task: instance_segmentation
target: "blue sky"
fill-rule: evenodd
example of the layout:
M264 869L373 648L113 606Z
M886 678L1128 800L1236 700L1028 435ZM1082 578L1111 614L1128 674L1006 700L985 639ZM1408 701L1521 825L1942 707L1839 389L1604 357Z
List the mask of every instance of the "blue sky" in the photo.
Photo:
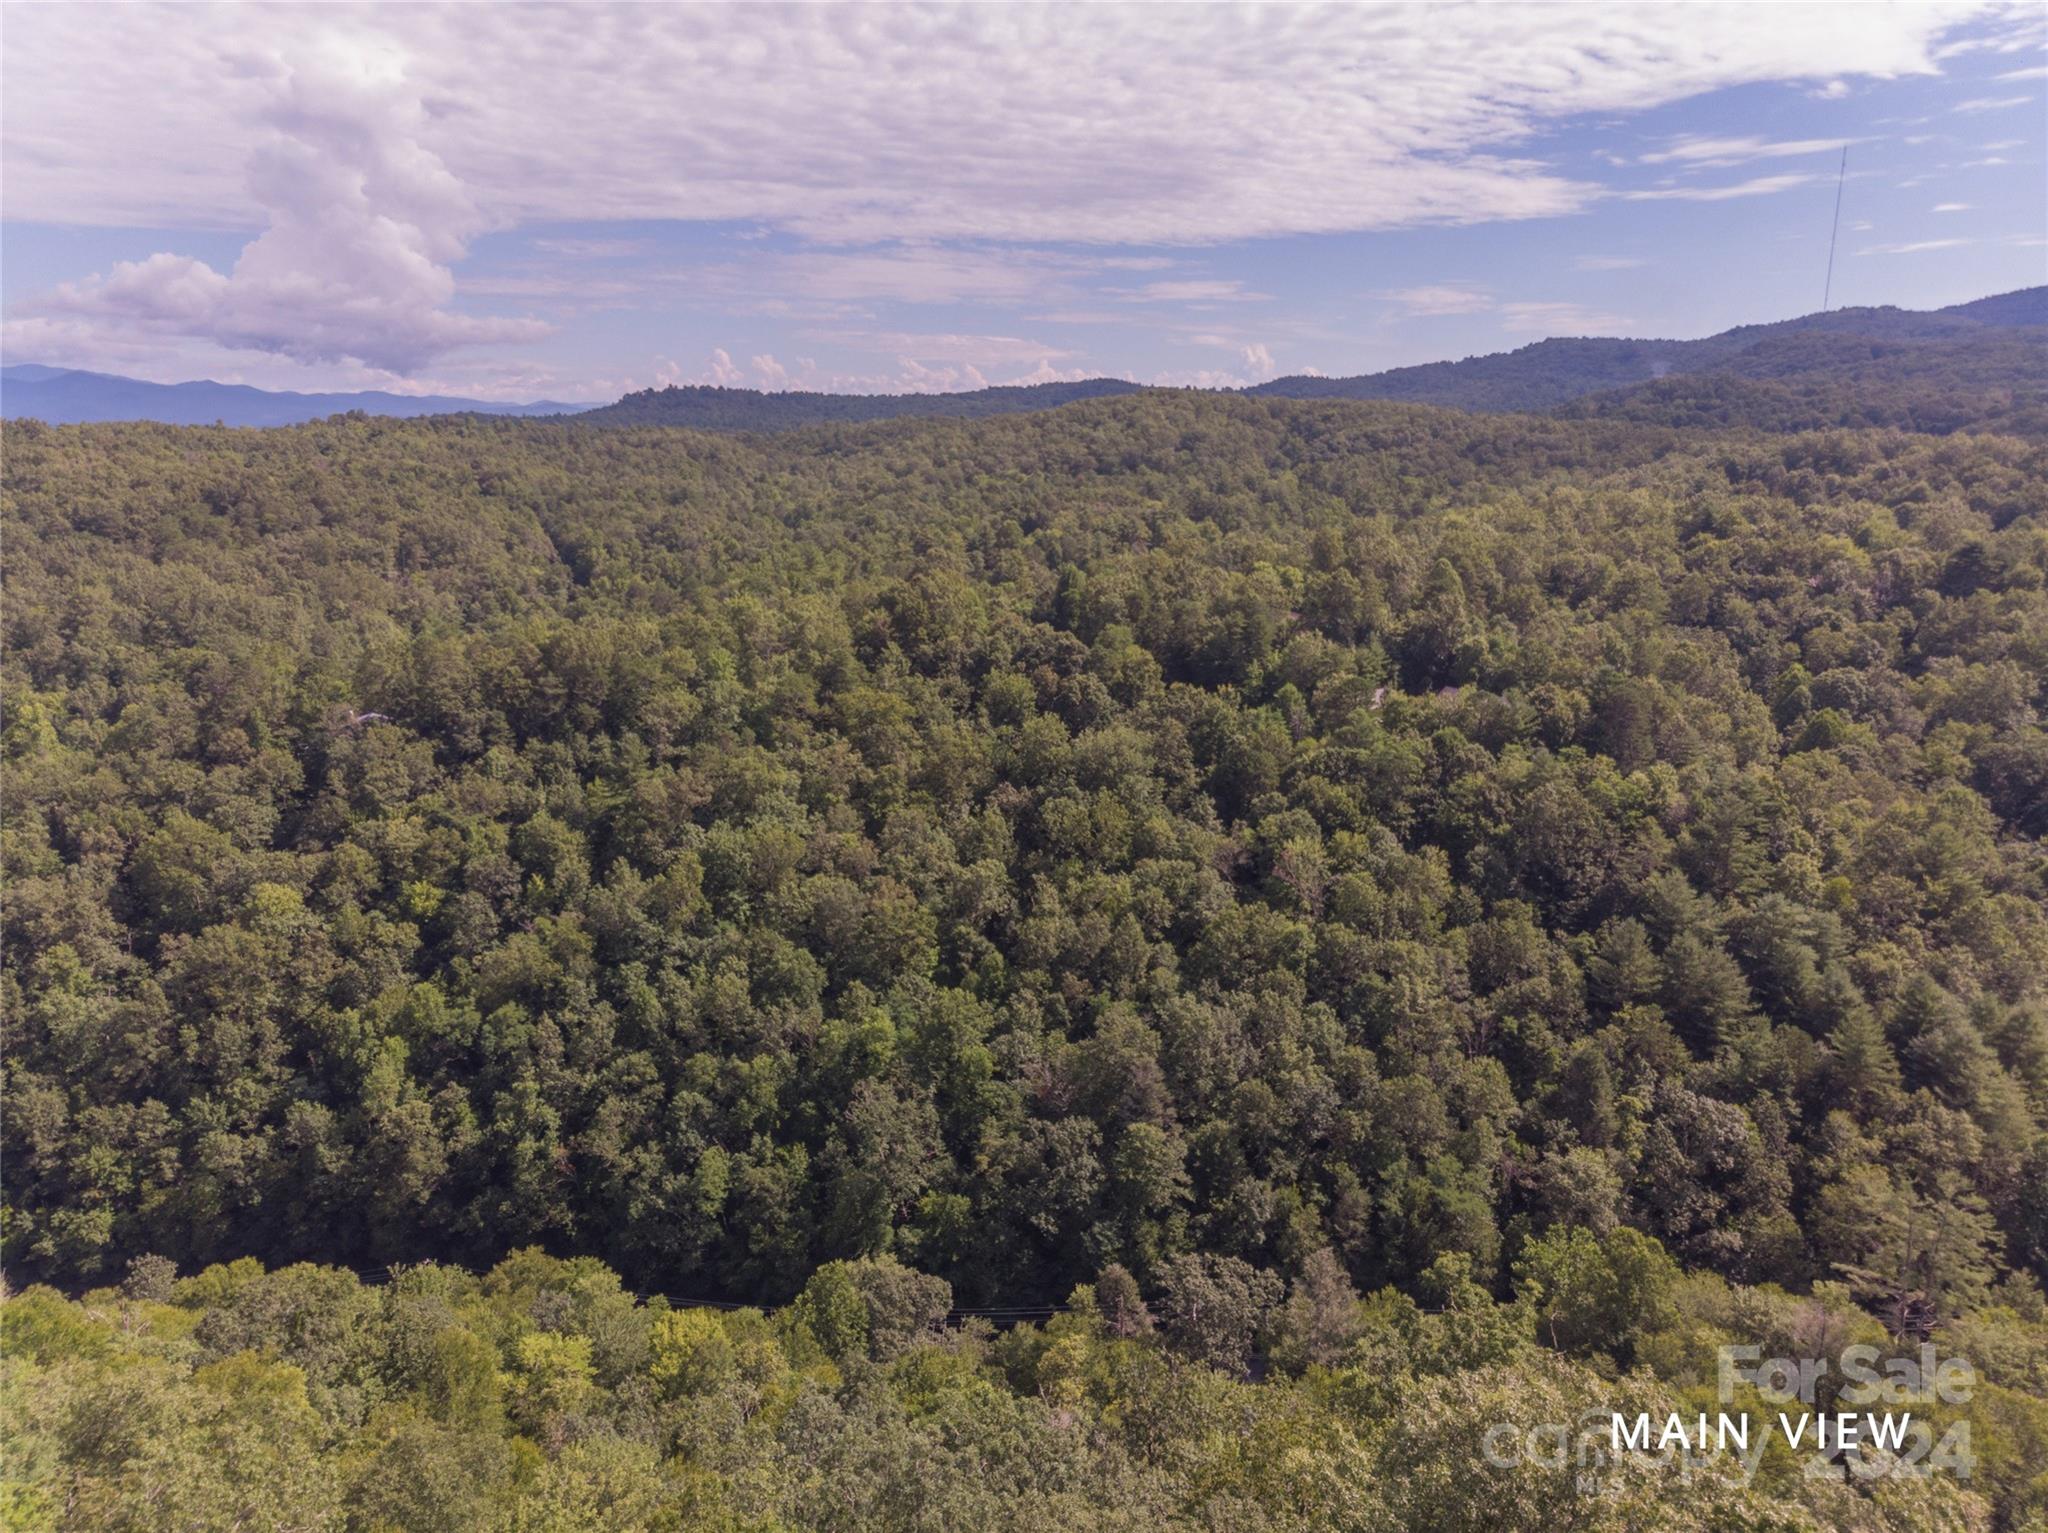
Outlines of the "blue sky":
M1699 335L1820 307L1842 145L1849 149L1833 301L1931 307L2048 281L2048 29L2039 6L1935 6L982 7L58 8L13 9L4 64L0 285L6 357L173 379L594 400L663 381L892 392L1100 375L1232 387L1290 372L1352 373L1507 348L1555 334Z

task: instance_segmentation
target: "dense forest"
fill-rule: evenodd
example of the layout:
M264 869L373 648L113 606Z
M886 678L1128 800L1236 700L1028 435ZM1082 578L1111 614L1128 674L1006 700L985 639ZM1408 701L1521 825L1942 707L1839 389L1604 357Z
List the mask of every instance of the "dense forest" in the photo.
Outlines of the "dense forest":
M594 425L669 425L705 430L779 431L808 425L869 422L908 416L967 419L1053 408L1087 399L1118 396L1139 391L1140 384L1106 377L1072 382L997 386L964 391L905 394L840 394L798 390L770 391L702 385L669 386L630 393L611 405L580 412L577 419Z
M1613 1410L1715 1410L1716 1347L1737 1338L1794 1357L1819 1339L1891 1350L1885 1330L1836 1286L1802 1297L1676 1270L1633 1230L1603 1245L1581 1228L1534 1237L1513 1270L1518 1299L1497 1305L1459 1257L1446 1255L1413 1300L1388 1290L1361 1301L1326 1251L1285 1289L1183 1257L1149 1305L1115 1265L1042 1324L942 1323L947 1285L885 1256L826 1264L791 1304L772 1313L639 1302L600 1261L520 1250L480 1277L428 1263L395 1269L376 1287L334 1267L225 1264L179 1280L163 1260L145 1257L122 1283L69 1302L39 1287L0 1306L11 1450L0 1515L10 1533L59 1528L143 1530L316 1529L418 1533L613 1533L636 1529L771 1533L1332 1533L1977 1533L2039 1525L2048 1330L2038 1302L1951 1325L1943 1338L1985 1362L1967 1406L1914 1406L1933 1441L1970 1427L1968 1461L1927 1454L1943 1473L1815 1473L1780 1445L1743 1459L1712 1456L1687 1472L1645 1458L1563 1459L1545 1446L1544 1429ZM1239 1366L1255 1331L1265 1336L1267 1373L1253 1383ZM1735 1408L1775 1408L1744 1387Z
M2048 441L2048 327L1992 333L1962 340L1886 341L1860 336L1809 332L1761 340L1714 370L1677 375L1582 396L1556 409L1565 418L1597 417L1685 427L1750 428L1773 432L1882 427L1938 435L1960 431L2002 433Z
M491 419L337 420L277 431L9 424L4 491L4 1246L9 1302L10 1526L1488 1528L2029 1529L2048 1517L2048 448L2021 436L1683 430L1610 411L1569 419L1151 392L984 420L827 425L770 437ZM1815 1481L1780 1463L1756 1487L1628 1470L1599 1498L1556 1475L1482 1473L1485 1422L1558 1419L1621 1398L1713 1407L1713 1347L1732 1338L1797 1351L1915 1328L1979 1368L1973 1477Z

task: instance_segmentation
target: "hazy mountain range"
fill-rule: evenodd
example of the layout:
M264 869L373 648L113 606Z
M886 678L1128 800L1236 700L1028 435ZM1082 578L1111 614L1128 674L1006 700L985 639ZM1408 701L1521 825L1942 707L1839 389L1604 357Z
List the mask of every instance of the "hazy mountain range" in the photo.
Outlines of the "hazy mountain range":
M1935 431L1970 424L2030 430L2048 410L2048 285L1930 311L1854 307L1733 329L1702 339L1552 338L1506 352L1341 378L1302 375L1279 378L1242 391L1253 396L1388 400L1484 411L1565 411L1705 424L1752 424L1792 428L1837 424L1894 424ZM770 431L823 423L858 423L903 416L969 418L1049 408L1085 399L1136 392L1142 385L1110 378L939 394L855 395L686 386L638 391L604 406L548 401L513 403L381 392L300 394L205 382L162 385L98 373L22 364L0 368L0 415L63 424L119 420L247 426L287 425L352 410L393 417L472 412L506 415L571 415L592 425L676 425L700 429Z
M1594 392L1640 384L1677 374L1718 373L1753 376L1754 359L1769 358L1773 342L1813 333L1899 344L1969 341L1990 332L2048 325L2048 287L2036 287L1933 311L1912 311L1890 307L1837 309L1780 322L1738 327L1712 336L1690 341L1614 338L1551 338L1512 351L1346 378L1290 376L1253 387L1248 393L1303 398L1383 399L1482 410L1542 410ZM1763 360L1761 375L1770 377L1783 369Z
M263 390L251 386L202 381L160 384L113 375L27 363L0 367L0 417L32 417L54 424L144 420L179 425L279 426L300 423L350 411L397 417L473 412L510 415L556 415L590 410L592 404L555 402L507 403L437 395L403 395L383 391L308 393Z

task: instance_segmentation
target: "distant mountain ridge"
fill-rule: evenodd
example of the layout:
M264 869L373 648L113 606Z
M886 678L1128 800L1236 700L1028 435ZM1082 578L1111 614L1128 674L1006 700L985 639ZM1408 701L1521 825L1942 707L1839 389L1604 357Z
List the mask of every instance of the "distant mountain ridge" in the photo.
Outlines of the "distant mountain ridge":
M1288 376L1238 391L1255 398L1383 400L1486 412L1524 411L1625 418L1674 425L1750 426L1773 431L1837 425L1892 425L1920 431L1991 430L2048 436L2048 286L2037 286L1928 312L1882 307L1837 309L1688 340L1601 337L1551 338L1511 351L1349 377ZM703 430L770 432L824 424L859 424L904 417L976 419L1146 391L1144 385L1110 377L939 394L862 395L763 391L696 385L641 390L603 406L545 401L521 404L380 392L295 394L207 382L166 385L29 363L0 367L0 415L64 424L144 419L171 424L290 425L352 410L390 416L466 413L569 416L589 426L677 426Z
M303 423L354 410L382 416L406 417L437 414L560 415L588 410L588 403L506 403L436 395L403 395L383 391L296 393L207 381L161 384L94 372L26 363L0 367L0 418L35 418L52 425L142 420L179 425L277 426Z
M1001 386L951 393L880 395L853 395L795 391L768 392L696 385L650 389L628 394L617 403L580 414L580 422L603 425L673 425L715 430L773 430L833 422L858 423L902 417L974 418L1050 408L1078 401L1139 392L1144 386L1125 380L1105 377L1071 382Z
M1673 375L1731 371L1744 376L1743 356L1782 337L1817 332L1895 343L1961 342L1990 332L2048 326L2048 286L2025 289L1928 312L1888 307L1837 309L1772 323L1749 325L1691 341L1618 338L1550 338L1515 350L1343 378L1298 375L1280 378L1245 391L1255 396L1389 400L1486 411L1544 411L1594 393L1653 382Z

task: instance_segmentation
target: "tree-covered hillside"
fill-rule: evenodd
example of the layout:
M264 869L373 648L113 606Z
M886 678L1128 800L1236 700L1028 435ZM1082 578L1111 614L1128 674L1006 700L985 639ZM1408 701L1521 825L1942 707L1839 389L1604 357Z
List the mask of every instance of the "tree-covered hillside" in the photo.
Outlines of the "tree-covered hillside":
M1251 387L1252 396L1387 400L1483 411L1557 411L1566 415L1603 414L1655 424L1736 427L1781 431L1883 426L1936 434L1965 430L2048 436L2048 289L2029 289L1929 313L1888 308L1843 309L1734 329L1702 339L1552 338L1506 353L1422 365L1357 377L1294 376ZM588 425L671 425L713 430L770 431L913 416L967 418L1050 408L1085 399L1137 392L1140 386L1112 378L1076 383L988 389L953 394L858 396L689 386L642 391L577 418Z
M1836 309L1777 322L1742 326L1694 341L1593 337L1545 339L1515 350L1352 377L1289 376L1250 389L1254 395L1392 400L1489 411L1552 410L1603 390L1636 389L1627 399L1630 418L1643 418L1670 394L1661 381L1696 376L1713 384L1675 385L1690 399L1702 389L1758 401L1771 400L1771 392L1728 387L1726 379L1772 379L1809 393L1833 391L1825 413L1804 420L1783 409L1756 409L1733 423L1794 430L1845 424L1949 430L1940 408L1927 409L1929 425L1914 425L1912 405L1927 406L1928 384L1941 378L1953 397L1958 379L1985 404L1996 404L1995 395L2020 390L2037 406L2048 385L2048 287L2025 289L1931 312L1884 307ZM1869 355L1890 359L1870 378ZM1999 410L1991 429L2015 429ZM1866 353L1862 366L1846 371L1858 351ZM1958 424L1980 424L1982 417L1968 413ZM1699 423L1683 412L1668 423Z
M595 425L669 425L705 430L775 431L820 424L871 422L908 416L967 419L1046 409L1086 399L1112 397L1139 391L1140 385L1118 378L1098 378L1074 382L1000 386L965 391L893 395L754 390L700 385L669 386L630 393L613 404L579 413L579 421Z
M10 1283L113 1284L148 1255L128 1299L11 1301L37 1450L120 1504L127 1448L77 1435L117 1391L182 1426L169 1453L405 1480L408 1463L463 1464L483 1497L677 1474L731 1527L820 1526L802 1486L933 1442L1005 1444L1008 1480L943 1480L981 1510L898 1509L839 1526L979 1526L1113 1487L1126 1526L1329 1526L1321 1496L1408 1495L1355 1527L1564 1526L1431 1519L1429 1486L1469 1468L1369 1381L1427 1375L1450 1434L1509 1396L1573 1401L1640 1361L1639 1389L1694 1389L1715 1335L1746 1340L1797 1310L1835 1339L1910 1309L2009 1390L2005 1455L1949 1510L1721 1514L1681 1496L1608 1527L2022 1527L2046 1507L2040 1282L2048 1273L2048 453L2023 439L1835 431L1773 438L1379 405L1147 394L998 419L819 428L766 438L519 421L343 419L281 431L10 425L5 432L4 1257ZM492 1266L523 1246L597 1261L472 1281L438 1269L370 1295L335 1276L198 1274L210 1262ZM877 1341L878 1315L1066 1303L1078 1316L1004 1340ZM708 1329L617 1301L600 1261L632 1290L795 1309ZM1303 1383L1232 1383L1254 1352ZM261 1441L217 1421L269 1400ZM1440 1335L1399 1305L1471 1312Z
M62 1529L317 1529L345 1533L607 1533L745 1529L769 1533L1213 1533L1731 1533L1977 1533L2039 1525L2048 1328L2039 1307L1992 1314L1942 1340L1988 1351L1971 1401L1918 1407L1939 1472L1813 1470L1814 1455L1718 1456L1685 1473L1648 1457L1557 1453L1551 1432L1608 1412L1715 1410L1716 1348L1735 1338L1794 1357L1819 1338L1893 1352L1887 1333L1836 1288L1805 1297L1676 1274L1641 1235L1600 1242L1582 1228L1532 1241L1511 1304L1494 1304L1457 1257L1434 1268L1418 1303L1390 1290L1361 1301L1326 1252L1286 1292L1184 1258L1151 1306L1114 1266L1042 1324L941 1323L947 1287L884 1256L821 1267L792 1305L772 1313L638 1302L600 1262L518 1251L483 1276L412 1264L372 1287L342 1269L235 1262L175 1280L164 1261L144 1259L123 1283L68 1302L41 1288L0 1304L0 1401L11 1435L0 1513L11 1533ZM1250 1383L1235 1362L1257 1327L1269 1339L1264 1380ZM1768 1417L1772 1404L1746 1385L1726 1405ZM1810 1445L1815 1412L1793 1407ZM1814 1405L1840 1406L1835 1380ZM1615 1345L1636 1365L1617 1378Z
M1886 341L1855 335L1809 332L1773 337L1757 343L1710 371L1682 374L1577 398L1556 411L1567 418L1596 417L1682 427L1748 428L1777 432L1886 427L1937 435L1960 431L2002 433L2048 441L2048 327L1976 335L1964 340Z

